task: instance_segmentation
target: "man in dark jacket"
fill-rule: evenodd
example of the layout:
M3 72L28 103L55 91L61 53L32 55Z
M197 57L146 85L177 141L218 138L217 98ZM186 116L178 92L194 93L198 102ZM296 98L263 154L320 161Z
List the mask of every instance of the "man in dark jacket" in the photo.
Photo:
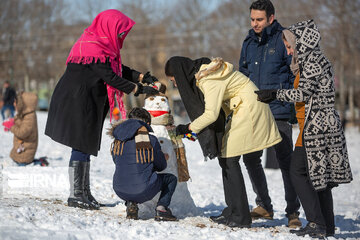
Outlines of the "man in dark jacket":
M114 190L119 197L126 201L127 211L127 218L132 219L138 219L138 210L137 203L142 203L151 200L157 193L161 191L160 197L157 204L155 220L161 221L175 221L176 217L172 215L171 211L168 207L177 184L177 178L172 174L159 174L155 172L165 170L167 164L164 153L161 150L160 144L155 136L148 134L153 131L150 126L151 122L151 116L145 109L139 108L135 108L129 113L128 120L114 125L108 134L115 138L111 150L112 155L116 168L113 178L113 186Z
M4 122L6 118L5 113L7 111L11 112L9 117L12 118L14 117L15 108L14 106L14 102L16 97L16 93L14 89L11 86L10 88L10 83L7 81L5 81L3 87L3 97L2 102L3 100L3 106L1 110L3 120Z
M276 21L274 16L275 12L273 5L269 0L257 0L250 5L251 24L252 28L243 43L239 63L239 70L253 81L259 89L286 89L293 88L294 77L289 67L292 57L287 55L285 47L282 41L282 31L284 28ZM289 173L291 156L293 148L292 137L292 126L287 122L291 119L292 104L279 101L274 101L270 103L270 107L276 121L278 128L283 139L280 143L274 146L277 158L282 174L285 192L285 199L287 203L286 211L289 222L288 227L297 227L302 225L298 218L300 204L290 179ZM269 197L265 175L261 163L262 151L244 155L244 162L248 171L254 190L257 196L256 201L257 207L252 210L251 214L253 219L260 218L273 219L273 210L270 197Z

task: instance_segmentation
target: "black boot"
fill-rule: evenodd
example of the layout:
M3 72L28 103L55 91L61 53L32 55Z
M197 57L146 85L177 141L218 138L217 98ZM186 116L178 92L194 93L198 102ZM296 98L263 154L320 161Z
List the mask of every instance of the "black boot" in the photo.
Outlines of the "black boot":
M79 161L70 161L69 166L69 171L70 191L70 195L68 199L68 206L71 207L77 207L90 210L97 210L100 208L99 207L90 202L86 196L84 186L85 186L86 170L86 166L87 162Z
M138 213L139 207L138 209L137 203L131 201L127 201L126 204L126 208L127 206L126 211L127 214L126 218L128 219L132 219L137 220L138 218Z
M156 210L155 220L158 221L177 221L177 218L174 216L169 208L165 207L165 210Z
M85 183L84 187L85 193L85 194L88 200L92 203L99 208L105 206L104 204L98 203L94 197L92 195L90 189L90 162L86 162L86 166Z
M290 233L293 233L299 236L302 236L309 235L310 237L323 238L326 236L326 227L315 223L314 222L310 222L303 228L298 229L300 230L290 230Z
M218 215L216 216L210 216L210 220L216 223L221 224L225 224L227 222L227 218L223 215Z

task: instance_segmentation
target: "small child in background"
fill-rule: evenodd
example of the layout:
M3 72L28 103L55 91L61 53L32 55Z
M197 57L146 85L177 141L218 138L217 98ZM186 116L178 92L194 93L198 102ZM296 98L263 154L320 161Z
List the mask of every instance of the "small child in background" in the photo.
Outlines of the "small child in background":
M114 121L119 121L120 119L120 111L118 107L114 107L113 111L112 112L113 117Z
M128 219L138 219L138 204L151 200L157 193L161 191L160 197L155 210L156 211L155 220L160 221L173 221L177 220L168 207L177 184L177 178L172 174L167 173L161 174L156 173L156 171L162 171L167 167L166 157L162 151L158 139L154 136L148 133L153 131L150 126L151 122L151 116L144 108L134 108L128 115L128 120L113 124L108 134L115 139L111 147L111 152L116 168L113 178L113 187L116 194L122 199L126 201L126 210Z
M34 159L38 144L38 134L37 119L35 110L37 105L37 101L38 99L36 94L28 92L22 92L17 95L15 106L17 113L15 117L3 122L4 130L6 131L10 131L14 134L13 143L13 147L10 153L10 157L20 166L24 166L34 162L35 165L48 166L48 163L45 157L38 159Z

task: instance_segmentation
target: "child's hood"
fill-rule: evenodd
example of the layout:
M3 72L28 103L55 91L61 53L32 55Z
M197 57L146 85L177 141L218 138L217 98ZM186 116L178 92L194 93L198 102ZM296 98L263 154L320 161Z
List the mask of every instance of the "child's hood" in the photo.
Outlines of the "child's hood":
M202 79L211 80L218 80L225 79L229 76L228 75L233 73L233 65L230 63L226 62L221 58L215 58L208 64L204 64L200 66L199 72L195 74L195 78L199 81Z
M142 121L137 119L129 119L124 121L113 124L111 128L109 129L108 134L109 135L114 138L121 141L126 141L132 139L136 134L138 129L142 127L143 126L145 126L149 132L153 132L152 128L149 125Z
M38 99L37 95L35 93L27 92L23 92L22 94L18 95L17 102L17 106L18 112L26 113L31 112L36 110Z

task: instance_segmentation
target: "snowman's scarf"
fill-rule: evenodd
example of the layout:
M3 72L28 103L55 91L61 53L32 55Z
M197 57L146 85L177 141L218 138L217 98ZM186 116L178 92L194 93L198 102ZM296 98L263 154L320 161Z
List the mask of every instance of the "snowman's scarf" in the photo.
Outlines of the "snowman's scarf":
M174 123L173 116L171 114L167 113L163 114L157 117L152 116L151 120L151 124L154 125L159 125L166 126L173 125Z
M175 127L174 127L167 128L168 134L172 143L173 148L176 155L178 171L178 181L181 182L185 182L189 180L190 179L187 162L186 157L185 148L181 136L176 136L175 129ZM174 124L173 116L170 114L166 113L157 117L152 116L151 123L152 125L171 126Z

